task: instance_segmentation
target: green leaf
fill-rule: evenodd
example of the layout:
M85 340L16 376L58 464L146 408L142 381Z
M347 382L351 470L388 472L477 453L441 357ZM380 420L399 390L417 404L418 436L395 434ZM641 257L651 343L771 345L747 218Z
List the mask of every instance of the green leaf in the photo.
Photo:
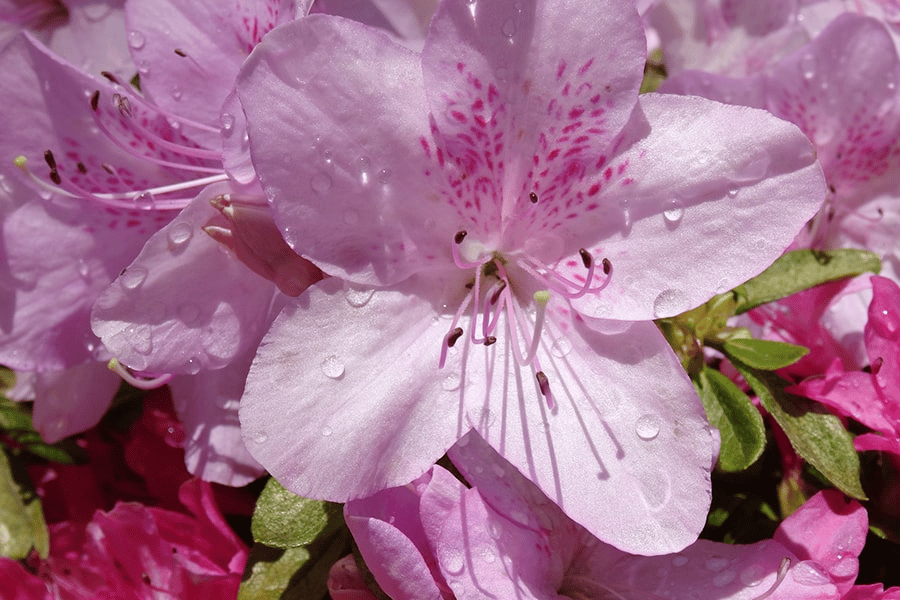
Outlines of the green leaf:
M319 600L325 597L327 592L326 584L330 568L337 560L349 552L350 535L348 530L340 529L330 537L324 538L310 545L292 548L273 548L256 542L251 550L238 595L238 600L268 600L275 598L282 600Z
M867 499L860 483L860 464L859 457L854 448L851 434L844 429L838 417L829 413L825 408L809 399L789 394L784 391L785 381L773 373L755 369L734 359L734 365L755 392L763 405L783 429L795 450L800 456L823 474L829 481L846 494L861 500Z
M49 550L49 541L47 528L43 515L39 498L32 488L26 474L14 471L5 452L0 451L0 526L7 535L0 535L0 555L14 559L26 558L33 546L43 558L47 557Z
M773 370L782 368L794 363L810 352L807 348L783 342L754 339L742 339L738 338L726 341L724 345L724 351L730 358L734 358L751 367L764 370Z
M735 314L740 314L760 305L787 297L795 293L825 283L870 272L880 272L881 262L877 255L866 251L853 249L842 249L823 251L805 249L786 253L761 274L734 289L738 302Z
M694 382L707 414L710 423L720 431L721 443L718 465L723 471L734 472L745 470L757 460L764 450L766 441L764 425L760 414L747 395L742 392L733 382L720 372L707 366L700 373Z
M298 496L286 489L275 478L270 478L259 498L254 512L251 527L254 540L275 548L291 548L311 544L314 540L331 535L343 524L342 505L329 502L308 499Z

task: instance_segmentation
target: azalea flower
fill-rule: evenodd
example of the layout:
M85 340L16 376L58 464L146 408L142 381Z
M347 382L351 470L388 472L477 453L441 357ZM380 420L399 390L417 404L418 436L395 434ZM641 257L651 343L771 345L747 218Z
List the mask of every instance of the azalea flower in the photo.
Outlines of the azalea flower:
M877 20L853 14L843 14L832 22L814 41L779 61L769 73L736 79L707 73L687 72L678 74L663 85L662 91L704 96L728 103L766 108L774 114L797 124L814 143L829 185L828 202L799 244L826 248L850 245L869 249L881 255L885 274L896 279L900 270L900 247L897 243L896 231L900 216L900 198L896 190L900 151L897 140L900 127L900 61L889 31Z
M703 598L726 600L787 600L840 598L852 588L867 530L866 512L855 500L848 503L838 491L819 492L779 526L773 538L748 545L733 545L700 540L674 555L651 557L630 555L598 540L564 515L541 492L493 453L473 434L468 435L450 454L473 487L469 490L439 466L409 486L385 490L370 498L353 501L345 505L345 517L367 566L383 591L394 600L515 598L543 600L605 598L625 600L671 600ZM360 589L351 569L341 563L332 569L330 589Z
M640 18L629 2L454 1L440 3L421 56L374 30L343 19L314 15L276 29L255 49L239 77L238 90L247 118L253 162L287 243L329 275L284 308L259 347L241 403L241 423L250 452L287 487L302 496L344 501L412 481L472 428L590 532L627 551L657 553L679 550L695 539L707 512L714 441L697 396L671 350L650 320L680 313L758 273L783 250L822 199L822 176L800 132L764 113L675 96L637 96L646 53Z

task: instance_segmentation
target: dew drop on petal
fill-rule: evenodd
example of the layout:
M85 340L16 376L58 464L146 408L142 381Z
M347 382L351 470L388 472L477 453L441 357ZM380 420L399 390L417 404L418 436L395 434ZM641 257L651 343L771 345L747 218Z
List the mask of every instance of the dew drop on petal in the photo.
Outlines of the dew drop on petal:
M138 354L149 355L152 350L152 334L149 325L130 325L124 330L129 339L133 348Z
M805 53L800 59L799 64L802 76L808 80L812 79L816 74L816 61L814 56L810 53Z
M504 36L508 38L512 38L516 32L516 25L513 19L511 18L505 21L502 26L501 30Z
M350 288L346 292L346 298L347 302L351 307L358 308L365 306L370 301L374 294L374 289L363 289L361 290Z
M730 562L727 558L714 556L710 558L705 561L704 566L708 571L717 572L722 570L728 566Z
M840 579L846 578L852 576L858 572L859 566L858 559L854 556L848 555L839 559L838 562L833 565L829 568L829 573L834 577Z
M462 573L464 566L464 559L462 553L459 549L453 548L455 549L447 549L444 554L442 562L444 567L448 573L456 575Z
M553 341L550 350L551 354L557 357L562 358L569 354L572 349L572 342L566 337L561 337Z
M149 63L147 60L142 60L138 62L137 67L138 74L142 77L146 77L150 74Z
M146 38L141 32L137 31L130 31L127 35L127 39L129 47L136 50L143 48L146 42Z
M737 575L733 570L726 570L716 575L713 579L713 585L716 587L723 587L731 583L736 579Z
M258 431L252 435L253 441L258 444L262 444L268 441L269 437L265 431Z
M223 113L220 117L220 122L222 130L227 133L231 131L235 123L235 117L228 113Z
M446 391L454 391L459 389L461 382L461 378L459 374L454 372L446 375L441 384L442 389Z
M659 294L654 301L653 306L653 310L655 318L662 318L680 314L689 308L687 298L683 292L673 289L666 289Z
M90 273L90 267L88 263L83 259L79 259L77 262L77 270L79 274L82 278L87 278Z
M762 567L758 565L753 565L746 568L741 572L739 577L742 584L749 587L758 586L762 581L764 577L764 571Z
M328 355L322 362L320 366L322 373L327 377L333 379L337 379L343 376L345 371L344 364L334 355Z
M684 207L680 200L676 199L671 199L663 213L663 216L667 224L672 225L678 225L684 216Z
M652 414L645 414L637 419L635 423L635 432L638 437L645 441L650 441L654 439L658 436L660 429L660 421L658 417Z
M130 267L121 275L120 280L122 286L127 289L134 290L140 287L147 278L148 272L146 268L138 266Z
M196 357L191 357L185 364L185 370L188 374L195 375L200 372L201 368L201 364L200 360Z
M484 548L481 553L481 557L486 563L491 564L496 561L496 556L493 551L489 548Z
M379 171L378 179L381 184L387 184L391 178L392 172L389 168L384 168Z
M672 565L678 567L684 566L690 561L687 557L680 555L676 555L672 560Z
M314 191L321 194L327 192L332 186L332 180L330 176L321 172L314 175L313 176L310 181L310 185Z
M183 95L183 90L179 87L174 87L171 93L172 97L172 98L176 100L180 100Z
M502 529L498 523L493 520L488 527L489 535L494 539L499 539L502 534Z
M184 221L180 221L171 225L168 234L168 238L171 244L176 247L181 246L190 240L193 234L192 228L190 224Z
M801 585L814 586L830 583L830 578L822 572L819 566L811 561L802 561L795 566L791 571L792 579Z
M323 437L328 437L332 435L333 431L330 427L327 426L322 429L321 433Z
M138 194L134 197L134 201L138 209L145 210L151 210L155 208L155 198L152 193L145 191Z
M739 192L738 188L732 188L727 191L727 196L730 198L736 198Z
M86 4L82 7L82 11L85 16L88 19L95 22L104 19L112 10L111 3L99 2L98 3Z

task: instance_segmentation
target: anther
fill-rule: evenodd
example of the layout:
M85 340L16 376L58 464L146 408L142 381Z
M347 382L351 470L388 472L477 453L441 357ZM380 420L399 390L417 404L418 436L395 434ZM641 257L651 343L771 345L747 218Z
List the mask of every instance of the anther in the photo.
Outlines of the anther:
M500 296L507 286L506 280L501 280L499 285L496 291L492 295L490 299L490 304L494 305L499 301Z
M603 271L605 275L609 275L612 269L612 265L611 261L607 258L603 258L602 265Z
M871 372L873 375L877 375L881 369L883 365L884 361L883 357L877 357L871 364Z
M492 345L497 342L497 338L494 336L487 336L484 342L484 346L488 346Z
M791 564L791 559L788 557L784 557L779 566L776 579L772 586L765 592L761 595L755 597L750 600L763 600L773 595L785 578Z
M463 230L459 230L455 235L454 238L454 242L458 245L462 243L467 235L467 231Z
M85 165L81 162L79 161L76 165L77 168L80 173L85 174L87 173L87 169Z
M116 175L116 172L114 168L110 165L104 162L105 163L101 163L101 167L108 173L111 175Z
M90 103L92 110L97 111L99 102L100 92L99 90L93 92L90 99Z
M447 335L447 339L446 343L447 347L453 347L457 341L463 334L463 329L460 327L456 327Z
M538 197L536 193L532 191L529 195L529 200L530 198L531 203L536 204L538 201Z
M593 263L593 259L590 253L586 249L582 248L579 251L584 267L590 269Z
M174 48L174 53L180 57L187 57L187 54L182 50L178 48Z
M61 177L56 169L54 169L50 171L49 176L51 180L54 184L60 185L62 181Z
M44 154L44 158L51 171L57 171L57 166L54 155L51 150L46 150Z
M111 73L107 71L103 71L102 70L101 75L113 83L118 84L120 84L120 82L116 76Z
M550 395L550 388L549 381L547 377L543 371L537 371L535 375L538 383L539 388L542 394L546 397Z

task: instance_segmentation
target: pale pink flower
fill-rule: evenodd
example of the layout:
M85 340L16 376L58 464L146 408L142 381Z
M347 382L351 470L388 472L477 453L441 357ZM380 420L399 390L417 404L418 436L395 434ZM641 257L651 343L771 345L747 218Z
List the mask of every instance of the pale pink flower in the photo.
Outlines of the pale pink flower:
M714 443L695 391L651 319L679 313L755 275L780 254L822 200L822 175L799 131L763 112L672 96L637 96L646 52L640 17L629 2L576 3L536 0L529 2L443 2L435 15L421 57L369 27L317 14L276 29L255 49L238 81L255 166L287 243L333 277L313 286L284 309L259 347L241 403L241 423L251 453L290 489L303 496L343 501L414 480L471 428L476 430L575 519L607 542L635 552L660 553L680 549L695 539L707 510Z

